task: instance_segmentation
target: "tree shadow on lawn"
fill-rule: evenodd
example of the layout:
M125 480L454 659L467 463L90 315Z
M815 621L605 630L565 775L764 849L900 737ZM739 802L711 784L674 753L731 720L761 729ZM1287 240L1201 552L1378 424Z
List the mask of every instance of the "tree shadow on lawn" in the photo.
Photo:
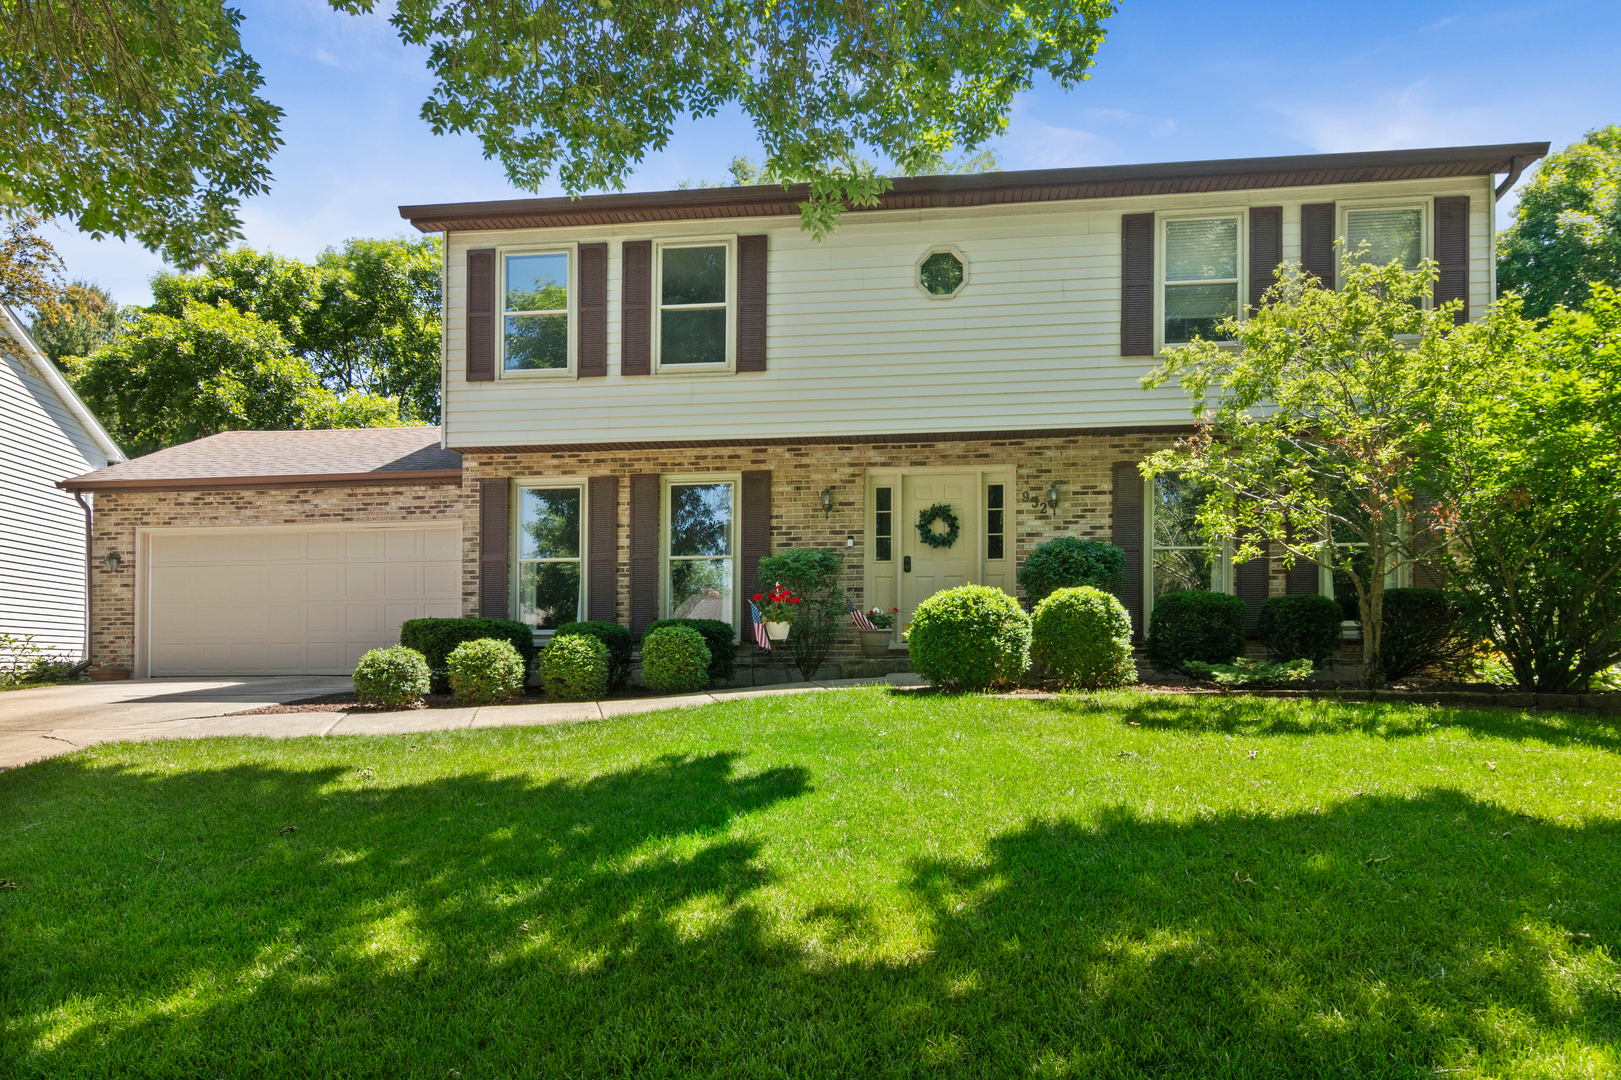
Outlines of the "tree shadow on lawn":
M815 840L795 813L810 776L796 767L738 776L734 754L659 760L594 778L546 783L471 775L387 788L331 788L343 769L304 772L249 766L159 778L60 762L53 782L94 803L107 824L17 870L31 882L1 904L6 1075L705 1076L1414 1076L1441 1069L1601 1074L1614 1067L1621 1030L1621 832L1613 822L1574 827L1521 819L1456 792L1351 800L1320 813L1162 822L1111 809L1093 821L1041 820L990 838L983 860L912 860L894 882L782 876ZM877 909L897 885L931 945L905 956L837 947L884 940ZM232 833L221 822L264 823Z
M1122 723L1133 723L1146 729L1253 735L1303 735L1357 732L1393 739L1426 735L1438 727L1461 727L1482 735L1514 741L1534 740L1557 746L1580 744L1621 751L1621 724L1601 716L1502 708L1476 709L1408 703L1347 703L1324 699L1288 699L1152 694L1136 693L1129 704L1121 705L1116 696L1065 695L1041 705L1055 709L1116 714Z

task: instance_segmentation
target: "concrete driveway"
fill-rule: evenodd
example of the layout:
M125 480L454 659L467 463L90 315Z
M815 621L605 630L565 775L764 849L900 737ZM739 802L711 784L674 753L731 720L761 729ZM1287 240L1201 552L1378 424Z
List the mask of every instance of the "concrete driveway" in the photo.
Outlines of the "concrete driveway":
M350 691L353 684L348 677L290 676L228 679L161 679L69 684L0 693L0 768L11 767L98 743L214 734L281 735L322 734L343 714L307 713L231 716L226 715L303 698Z

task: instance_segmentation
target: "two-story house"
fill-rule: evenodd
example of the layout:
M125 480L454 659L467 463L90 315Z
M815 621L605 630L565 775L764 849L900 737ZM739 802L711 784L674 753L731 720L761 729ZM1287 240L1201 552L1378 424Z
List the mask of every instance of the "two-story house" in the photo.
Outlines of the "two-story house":
M1171 478L1145 485L1136 463L1191 428L1186 397L1174 387L1146 393L1138 382L1160 351L1256 304L1282 262L1334 282L1337 240L1368 245L1374 259L1439 263L1434 302L1461 299L1470 318L1494 300L1493 205L1547 143L909 178L819 242L801 229L796 193L769 186L402 207L415 228L445 235L443 425L438 431L237 433L165 451L72 482L98 491L97 543L134 553L135 577L96 594L109 631L98 637L98 662L154 674L215 670L227 652L216 635L242 621L229 661L267 671L340 669L407 611L445 610L524 618L542 632L576 618L615 620L639 630L658 617L717 617L741 626L762 555L789 546L837 547L847 557L846 590L855 603L910 611L937 589L974 581L1014 590L1019 561L1042 540L1065 534L1116 542L1129 556L1121 596L1140 629L1158 594L1191 586L1235 591L1256 605L1270 592L1334 589L1312 566L1282 573L1262 560L1236 566L1208 551L1189 527L1189 492ZM222 570L205 586L177 569L195 556ZM297 645L318 625L335 643L321 652ZM397 548L393 585L380 554ZM251 588L231 568L252 564ZM351 539L314 542L324 529Z

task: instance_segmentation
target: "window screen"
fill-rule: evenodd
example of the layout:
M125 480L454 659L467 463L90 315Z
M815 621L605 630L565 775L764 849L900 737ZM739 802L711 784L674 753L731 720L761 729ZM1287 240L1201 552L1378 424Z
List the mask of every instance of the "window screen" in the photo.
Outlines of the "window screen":
M1187 221L1168 221L1165 226L1164 342L1185 343L1197 337L1216 340L1218 322L1238 314L1238 218L1217 218Z

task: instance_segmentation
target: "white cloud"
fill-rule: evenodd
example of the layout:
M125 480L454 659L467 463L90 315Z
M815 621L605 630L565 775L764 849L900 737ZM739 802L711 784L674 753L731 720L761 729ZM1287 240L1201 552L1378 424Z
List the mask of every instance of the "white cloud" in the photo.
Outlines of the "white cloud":
M1421 80L1395 91L1383 93L1361 101L1346 97L1327 105L1274 104L1271 109L1287 119L1291 134L1319 152L1334 152L1467 145L1502 141L1503 111L1483 106L1451 106L1439 104L1426 81Z

